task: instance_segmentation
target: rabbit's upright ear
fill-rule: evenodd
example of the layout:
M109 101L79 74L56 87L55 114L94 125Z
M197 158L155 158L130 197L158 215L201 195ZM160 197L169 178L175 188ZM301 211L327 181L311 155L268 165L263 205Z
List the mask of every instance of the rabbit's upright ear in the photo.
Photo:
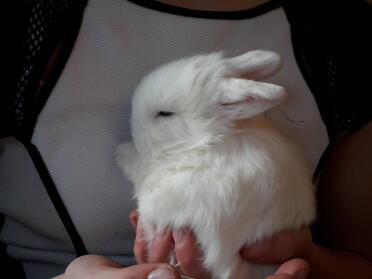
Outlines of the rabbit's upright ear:
M226 114L231 119L245 119L257 115L278 104L286 97L286 94L284 88L273 84L237 78L225 78L221 80L219 91L221 93L219 102Z
M224 61L230 69L237 73L243 78L255 80L261 80L272 76L280 69L281 65L281 59L279 55L273 52L260 50L254 50L233 58L229 58Z
M236 57L225 60L226 66L233 72L236 77L226 77L222 78L219 85L220 99L220 103L229 118L234 119L242 119L251 117L259 114L281 102L285 98L286 94L284 88L273 84L255 81L270 77L278 71L281 65L281 60L278 54L269 51L255 50Z

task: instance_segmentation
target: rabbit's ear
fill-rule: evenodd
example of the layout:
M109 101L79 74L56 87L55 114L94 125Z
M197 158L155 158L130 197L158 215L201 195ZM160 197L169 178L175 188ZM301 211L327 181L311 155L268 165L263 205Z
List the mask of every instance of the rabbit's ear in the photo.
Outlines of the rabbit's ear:
M273 84L249 80L233 78L225 78L221 81L220 88L220 93L221 93L219 102L230 119L245 119L257 115L278 104L286 97L286 94L284 88Z
M251 51L239 56L233 58L227 59L225 61L229 68L238 73L241 77L249 79L257 80L261 80L272 76L280 69L281 65L281 60L280 56L276 53L268 51L258 50L254 50L256 51Z

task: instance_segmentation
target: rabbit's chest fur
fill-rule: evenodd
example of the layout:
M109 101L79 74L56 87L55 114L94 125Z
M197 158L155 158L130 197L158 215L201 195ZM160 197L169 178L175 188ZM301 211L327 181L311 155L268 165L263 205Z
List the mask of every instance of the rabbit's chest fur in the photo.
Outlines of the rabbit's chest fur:
M148 171L141 184L136 186L136 194L140 215L149 239L152 239L154 225L159 229L189 227L193 229L202 244L201 238L210 239L213 234L222 241L234 234L233 249L237 249L246 243L252 242L278 231L290 228L296 228L311 221L314 216L312 188L306 168L296 150L283 138L271 131L262 130L254 131L254 137L248 131L228 137L222 142L203 150L193 150L188 152L161 156L151 161L148 165Z

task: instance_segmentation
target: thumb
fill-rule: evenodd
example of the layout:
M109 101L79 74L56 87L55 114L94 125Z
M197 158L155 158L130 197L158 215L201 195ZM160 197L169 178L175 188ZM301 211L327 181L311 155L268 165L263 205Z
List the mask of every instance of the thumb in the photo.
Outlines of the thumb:
M86 255L78 258L69 264L64 274L54 278L55 279L73 279L77 278L82 279L98 279L109 278L132 279L181 279L177 271L169 265L163 263L145 264L136 265L128 267L124 267L110 258L97 255Z
M180 279L180 275L174 268L167 264L140 264L124 268L117 272L122 274L118 278L129 279Z

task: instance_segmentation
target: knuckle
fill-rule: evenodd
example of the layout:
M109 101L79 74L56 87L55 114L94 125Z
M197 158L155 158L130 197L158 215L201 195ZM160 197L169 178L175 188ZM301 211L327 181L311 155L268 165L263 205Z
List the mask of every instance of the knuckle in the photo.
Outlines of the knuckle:
M186 273L190 272L189 271L193 272L197 269L199 269L195 267L201 266L202 260L202 251L201 253L199 246L198 248L194 242L185 242L184 245L179 246L175 245L175 252L177 260L180 265L181 269Z
M67 267L65 273L65 277L68 278L78 278L82 276L82 275L86 276L90 276L93 278L92 274L93 275L94 275L97 268L101 262L104 257L103 256L93 255L84 255L73 260Z
M82 265L85 265L85 263L88 259L89 262L89 258L92 256L90 255L84 255L86 256L82 256L75 259L67 266L66 270L66 274L72 273L76 271L76 270L80 270Z
M186 255L178 259L178 261L182 270L186 273L187 273L187 271L195 269L196 264L197 260L190 255Z

